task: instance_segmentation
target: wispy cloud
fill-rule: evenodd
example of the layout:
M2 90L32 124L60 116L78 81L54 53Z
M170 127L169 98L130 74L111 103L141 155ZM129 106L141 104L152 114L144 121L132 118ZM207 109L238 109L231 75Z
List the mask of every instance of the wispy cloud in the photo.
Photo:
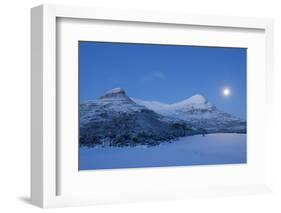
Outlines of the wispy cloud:
M150 82L158 80L162 80L165 79L165 76L163 72L157 71L153 71L155 72L152 72L148 74L143 76L140 80L142 82Z

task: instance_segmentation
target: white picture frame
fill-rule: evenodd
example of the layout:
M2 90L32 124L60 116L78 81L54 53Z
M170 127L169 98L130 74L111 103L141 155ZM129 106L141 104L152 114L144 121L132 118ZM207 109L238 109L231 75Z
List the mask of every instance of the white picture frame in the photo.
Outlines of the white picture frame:
M32 116L31 121L32 125L31 144L31 199L32 203L43 208L52 207L70 206L133 201L175 199L188 197L242 194L248 194L270 192L270 181L269 161L265 160L265 150L261 153L263 165L261 169L257 169L258 178L251 184L244 182L239 183L204 186L199 183L193 187L176 187L153 189L151 193L147 187L141 192L130 186L130 190L124 190L121 197L119 192L114 192L110 194L90 195L83 191L78 194L60 194L58 185L64 180L60 178L60 171L63 164L59 164L60 154L57 143L58 137L57 127L58 89L60 82L57 78L58 63L57 59L58 43L58 19L101 20L136 23L152 23L156 25L181 26L194 26L224 29L228 31L237 30L253 30L262 31L264 37L260 40L264 43L264 66L261 73L267 77L256 79L265 85L260 90L264 95L264 104L261 109L269 112L261 118L267 127L263 135L262 147L269 145L271 139L270 134L273 130L272 123L273 113L273 81L274 77L273 68L273 21L269 19L230 17L223 17L166 13L160 13L140 11L128 11L67 6L42 5L31 9L31 39L32 43L31 50L32 61L31 65L32 81ZM160 175L182 172L178 169L164 169L160 170L149 168L149 175ZM143 170L135 170L130 175L141 175ZM214 168L210 167L206 169L211 173ZM121 175L128 177L124 169ZM70 190L79 191L79 188L74 188ZM95 174L91 174L91 178L93 178Z

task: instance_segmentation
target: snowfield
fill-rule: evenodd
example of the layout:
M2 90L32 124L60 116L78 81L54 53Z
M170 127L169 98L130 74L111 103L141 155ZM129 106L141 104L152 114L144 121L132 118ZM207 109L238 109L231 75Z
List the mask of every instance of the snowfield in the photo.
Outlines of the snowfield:
M170 143L163 143L157 146L117 147L80 147L79 160L80 170L107 169L131 168L178 166L197 165L228 164L239 164L247 162L246 155L247 157L246 134L226 133L220 133L218 134L209 134L204 136L200 135L184 137Z

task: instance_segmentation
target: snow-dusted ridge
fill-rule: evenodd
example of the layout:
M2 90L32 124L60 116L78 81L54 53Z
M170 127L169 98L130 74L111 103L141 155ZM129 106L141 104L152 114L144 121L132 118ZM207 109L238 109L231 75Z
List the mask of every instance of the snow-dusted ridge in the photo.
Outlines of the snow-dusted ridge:
M206 98L202 95L196 94L185 100L172 104L167 104L159 102L153 101L145 101L137 99L132 98L132 100L138 104L146 107L164 116L182 120L190 124L196 128L202 128L210 133L231 132L246 133L246 122L228 113L221 111Z
M195 110L193 109L202 110L208 110L210 111L215 109L216 107L207 100L204 96L197 94L195 95L194 95L189 98L179 102L171 104L162 103L157 101L146 101L134 98L131 98L132 100L138 104L145 106L150 109L156 111L158 111L165 112L163 111L183 110L183 109L188 110Z

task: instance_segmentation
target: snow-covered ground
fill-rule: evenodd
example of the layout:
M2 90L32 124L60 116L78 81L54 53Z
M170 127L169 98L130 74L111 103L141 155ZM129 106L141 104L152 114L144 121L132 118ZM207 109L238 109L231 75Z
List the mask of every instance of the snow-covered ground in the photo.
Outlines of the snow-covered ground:
M246 163L246 134L231 134L224 133L220 134L210 134L205 136L197 135L184 137L171 143L164 143L158 146L146 147L108 147L80 148L80 170L105 169L130 168L155 167L172 166L199 165L226 164L231 164Z

